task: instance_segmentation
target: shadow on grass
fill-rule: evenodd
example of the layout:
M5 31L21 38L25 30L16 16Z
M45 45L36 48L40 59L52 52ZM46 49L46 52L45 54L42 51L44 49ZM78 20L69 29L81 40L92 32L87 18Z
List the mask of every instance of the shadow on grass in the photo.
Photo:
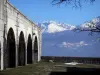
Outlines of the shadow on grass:
M73 67L69 67L65 69L68 71L66 72L100 72L100 68L81 68Z
M71 67L67 67L66 70L66 72L56 72L54 71L49 74L50 75L65 75L69 73L70 72L85 72L85 73L89 72L93 73L91 72L96 73L98 73L99 72L100 74L100 68L83 68Z

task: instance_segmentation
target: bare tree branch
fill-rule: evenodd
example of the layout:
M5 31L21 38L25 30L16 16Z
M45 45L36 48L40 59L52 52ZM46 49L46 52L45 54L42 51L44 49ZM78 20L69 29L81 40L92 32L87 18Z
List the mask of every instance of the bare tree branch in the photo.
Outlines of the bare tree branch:
M60 0L58 1L58 0L53 0L52 3L54 3L53 5L57 5L63 3L65 1L67 2L66 0ZM55 3L55 2L57 2Z
M82 0L53 0L52 3L54 5L59 5L63 3L67 3L65 4L70 5L72 4L72 7L78 8L79 6L81 9L82 5ZM84 2L88 2L87 1L91 3L92 3L96 0L84 0Z
M73 30L76 31L81 31L79 32L85 31L89 31L90 32L89 35L93 35L91 34L96 33L100 34L100 24L98 25L96 25L96 24L92 22L88 22L91 24L86 24L86 26L89 26L87 28L83 27L78 27Z

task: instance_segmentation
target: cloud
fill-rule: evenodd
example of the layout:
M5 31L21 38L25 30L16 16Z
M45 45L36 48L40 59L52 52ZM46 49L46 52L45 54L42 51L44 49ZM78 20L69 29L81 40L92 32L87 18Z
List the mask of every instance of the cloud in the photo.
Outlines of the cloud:
M75 43L63 42L62 43L60 46L60 47L71 48L76 49L78 47L86 46L91 45L84 42L85 41L82 41Z
M53 46L56 44L51 44Z

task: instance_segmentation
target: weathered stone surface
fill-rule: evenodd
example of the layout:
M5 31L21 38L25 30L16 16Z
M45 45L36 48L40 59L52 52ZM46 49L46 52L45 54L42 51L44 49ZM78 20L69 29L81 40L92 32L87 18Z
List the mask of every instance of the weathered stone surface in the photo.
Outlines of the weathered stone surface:
M0 66L1 70L12 67L17 67L19 64L19 66L26 65L28 63L33 63L35 59L35 61L40 61L41 59L41 41L42 43L41 38L41 28L36 25L25 16L18 10L12 5L7 1L9 0L0 0L0 43L1 41L0 46ZM22 35L21 36L21 31L24 34ZM31 42L30 40L31 38ZM35 58L36 56L36 60ZM38 42L35 42L36 41ZM37 45L34 45L35 44ZM38 53L35 53L36 52Z

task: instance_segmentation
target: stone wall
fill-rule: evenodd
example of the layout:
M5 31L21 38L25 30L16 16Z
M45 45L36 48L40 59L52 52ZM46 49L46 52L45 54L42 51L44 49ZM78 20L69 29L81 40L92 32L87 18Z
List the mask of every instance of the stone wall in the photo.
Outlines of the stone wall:
M13 43L15 42L15 58L16 62L15 63L17 68L18 64L18 56L19 42L20 35L22 32L24 37L23 37L25 40L25 66L27 63L27 54L28 38L30 34L32 41L32 59L34 63L34 45L35 37L37 37L38 50L37 53L38 51L37 57L37 61L40 61L41 59L41 42L42 38L41 40L42 37L41 28L39 27L30 20L25 16L16 8L11 4L7 1L9 0L0 0L0 40L1 44L0 55L0 60L1 70L2 70L7 67L5 66L9 64L8 61L10 60L8 59L9 57L8 58L9 54L9 50L7 49L8 45L8 34L10 30L13 32L13 37L15 40ZM10 34L10 36L9 39L11 36ZM7 60L5 60L6 58Z
M4 48L5 49L4 45L6 45L6 42L4 41L5 39L6 30L7 20L7 16L6 18L7 14L6 6L7 4L6 5L7 1L8 0L0 0L0 34L1 48L1 53L0 57L2 58L0 58L1 62L0 60L1 65L1 69L5 69L3 68L4 58L4 54L3 56L4 52Z

